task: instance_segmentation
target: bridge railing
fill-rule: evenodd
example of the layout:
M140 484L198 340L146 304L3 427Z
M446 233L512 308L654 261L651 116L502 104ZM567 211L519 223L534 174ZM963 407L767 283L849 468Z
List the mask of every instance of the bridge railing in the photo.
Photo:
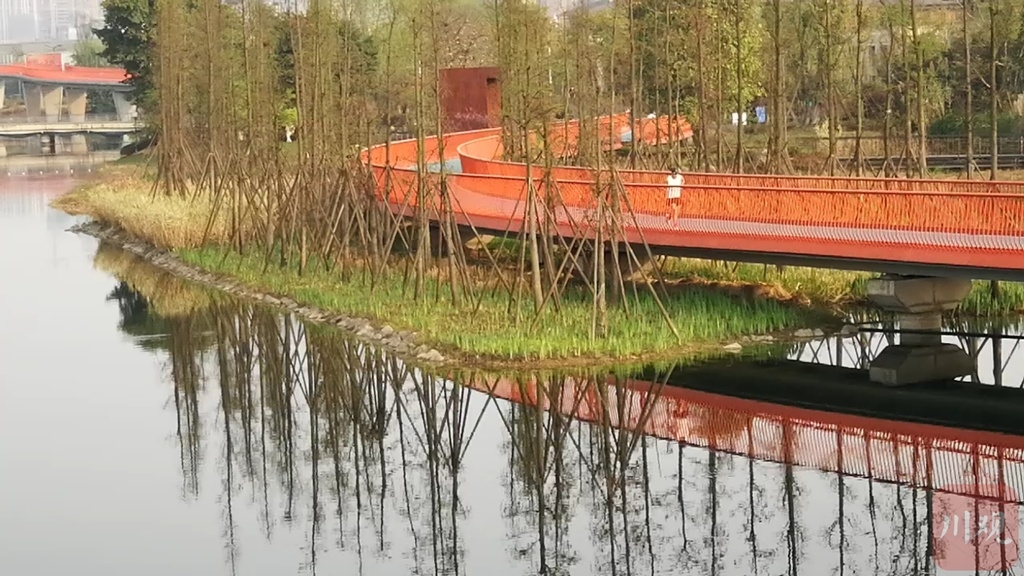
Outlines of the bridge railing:
M1024 239L1024 197L1014 194L965 194L953 192L936 192L849 190L824 190L687 184L684 188L679 216L687 219L771 226L757 234L776 236L803 235L796 227L815 228L816 239L847 243L865 242L898 245L941 242L955 248L962 239L964 250L976 250L980 241L984 248L996 250L1020 250ZM517 221L524 217L528 189L524 178L452 174L445 180L453 194L455 211L468 215ZM622 188L626 194L615 196L609 187L602 188L608 201L619 198L621 212L626 215L625 227L654 231L671 231L676 228L665 218L669 208L664 185L626 184ZM587 225L597 204L598 190L594 183L575 181L549 183L539 179L533 183L542 203L550 198L564 220L575 219L577 225ZM390 203L414 203L417 177L413 170L393 170L390 175ZM440 188L440 176L430 175L430 187ZM385 190L384 173L378 172L378 188ZM907 233L925 233L920 237L908 238Z
M123 120L116 114L86 114L83 119L72 121L70 117L63 113L59 118L55 119L51 117L43 116L8 115L0 116L0 126L33 125L60 125L90 123L115 123L128 122L135 123L135 120Z
M833 190L931 192L966 194L1010 193L1024 195L1024 181L952 180L939 179L832 177L789 175L733 174L685 172L686 185L759 187L782 189L793 188L798 189ZM468 140L460 145L457 152L465 172L476 174L525 178L527 173L526 164L501 160L501 147L498 135L487 135L475 140ZM664 183L668 173L661 171L635 170L618 170L617 175L623 182L656 185ZM592 167L556 166L550 176L557 180L592 181L597 179L597 172ZM535 165L533 173L535 178L546 178L543 167Z

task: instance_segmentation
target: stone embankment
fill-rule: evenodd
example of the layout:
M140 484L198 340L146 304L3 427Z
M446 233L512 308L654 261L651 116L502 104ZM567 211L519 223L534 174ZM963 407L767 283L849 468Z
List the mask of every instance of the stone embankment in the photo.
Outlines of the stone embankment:
M228 278L211 273L184 262L170 252L159 248L131 236L120 229L94 222L75 225L69 231L88 235L117 246L178 277L227 292L235 296L286 309L298 317L309 321L336 326L349 332L357 339L365 341L406 359L423 364L441 364L449 361L441 352L426 345L417 343L417 333L397 330L388 325L376 326L369 319L337 314L311 306L302 305L287 297L281 297L254 290Z

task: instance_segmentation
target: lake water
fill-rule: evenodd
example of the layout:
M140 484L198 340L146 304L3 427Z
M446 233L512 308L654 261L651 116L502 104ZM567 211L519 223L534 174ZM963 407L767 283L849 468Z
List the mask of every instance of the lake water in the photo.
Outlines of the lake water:
M927 574L936 554L950 568L975 559L955 543L964 528L948 519L1003 514L1016 527L1017 495L988 500L992 477L1024 490L1024 437L918 426L708 394L714 381L679 387L667 367L632 377L582 373L554 375L425 374L327 328L305 324L276 311L187 285L117 249L65 231L78 220L47 207L50 200L74 186L73 173L4 177L0 169L0 353L0 575L15 576L60 574L233 575L330 574L659 574ZM775 355L855 368L884 344L884 335L776 346ZM974 340L980 382L1020 388L1024 367L1014 339Z

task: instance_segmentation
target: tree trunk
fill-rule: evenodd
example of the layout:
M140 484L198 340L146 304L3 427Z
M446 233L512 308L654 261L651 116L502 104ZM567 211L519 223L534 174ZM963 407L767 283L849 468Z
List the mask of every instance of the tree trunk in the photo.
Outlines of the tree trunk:
M905 170L905 174L909 177L911 174L911 164L910 159L912 147L912 127L910 97L909 90L907 86L910 81L910 67L907 49L907 45L908 41L906 31L906 27L902 24L906 11L906 0L901 0L900 6L901 20L900 34L901 46L901 53L903 61L904 79L904 88L903 92L904 108L903 112L904 120L904 155L907 162Z
M857 120L855 140L854 160L856 167L856 173L858 177L864 177L864 163L862 145L864 117L863 78L863 4L863 0L856 0L856 39L855 82L855 91L857 103Z
M892 80L892 68L893 50L895 37L891 20L887 21L888 37L888 45L886 49L885 72L886 77L885 81L886 107L884 119L883 145L885 158L883 168L883 173L885 177L891 177L895 175L895 168L892 162L891 137L892 133L892 113L894 102Z
M837 137L836 130L837 116L836 112L833 67L834 65L832 19L832 0L825 0L824 18L825 46L825 56L826 68L825 73L826 95L826 101L828 120L828 149L827 170L828 176L835 176L835 167L837 160Z
M916 101L918 125L918 157L919 173L922 178L927 177L927 129L925 116L923 51L920 41L916 15L916 0L910 0L910 8L911 30L915 53L916 67Z
M723 63L723 35L721 27L720 19L716 18L714 27L715 31L716 53L716 81L717 85L716 104L716 113L717 117L716 128L716 170L721 172L724 161L724 154L721 124L723 120L723 103L724 93L723 82L724 78Z
M990 93L991 97L990 110L990 120L991 124L990 143L991 162L990 167L990 180L996 180L998 176L998 89L997 85L998 49L996 42L996 20L998 13L996 0L989 1L990 22L989 30L990 36Z
M973 79L971 65L971 35L969 29L969 0L962 0L962 9L961 20L964 45L965 79L966 96L965 101L965 113L964 118L966 133L966 176L968 180L972 179L974 170L973 123L973 89L972 85Z
M771 98L771 116L769 120L771 128L771 136L769 149L770 159L769 173L780 173L782 165L782 156L785 145L783 138L782 128L786 120L783 112L784 86L782 75L782 52L781 29L782 18L781 9L781 0L773 0L773 47L774 65L773 88Z
M743 9L742 0L734 0L734 27L736 51L734 63L736 67L736 78L737 84L735 92L737 120L736 133L736 139L735 168L737 173L744 173L743 157L744 156L743 141L744 123L743 119L744 105L742 94L743 81L742 66L742 25Z
M698 0L697 11L696 41L697 45L697 69L698 93L699 126L700 134L698 140L699 153L702 169L706 172L710 171L707 134L708 130L708 124L707 120L708 112L705 78L703 71L705 70L706 58L704 51L704 42L706 17L704 0Z

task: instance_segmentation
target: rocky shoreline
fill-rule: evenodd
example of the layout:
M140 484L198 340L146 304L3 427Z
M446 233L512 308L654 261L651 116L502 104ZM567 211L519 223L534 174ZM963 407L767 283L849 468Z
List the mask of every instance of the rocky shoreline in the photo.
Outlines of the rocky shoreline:
M343 329L356 339L372 344L413 363L436 366L455 363L457 359L447 357L438 350L418 341L416 332L397 330L386 324L378 326L366 318L328 312L313 306L302 305L288 297L274 295L252 289L230 278L207 271L183 261L171 252L134 237L118 227L91 221L70 227L69 231L91 236L114 245L178 277L243 298L285 309L303 319ZM803 328L779 337L768 335L745 336L720 348L725 352L740 353L745 347L782 341L804 341L829 336L824 330ZM835 336L848 337L857 332L856 326L845 325Z
M387 324L376 328L369 319L327 312L318 308L299 304L290 298L276 296L251 289L237 282L186 263L170 252L133 237L117 228L93 221L76 225L69 229L70 232L88 235L117 246L174 275L190 281L226 292L235 296L286 309L297 316L309 321L332 325L345 330L357 339L370 343L396 355L421 364L439 365L451 362L441 352L429 346L417 342L417 332L396 330Z

